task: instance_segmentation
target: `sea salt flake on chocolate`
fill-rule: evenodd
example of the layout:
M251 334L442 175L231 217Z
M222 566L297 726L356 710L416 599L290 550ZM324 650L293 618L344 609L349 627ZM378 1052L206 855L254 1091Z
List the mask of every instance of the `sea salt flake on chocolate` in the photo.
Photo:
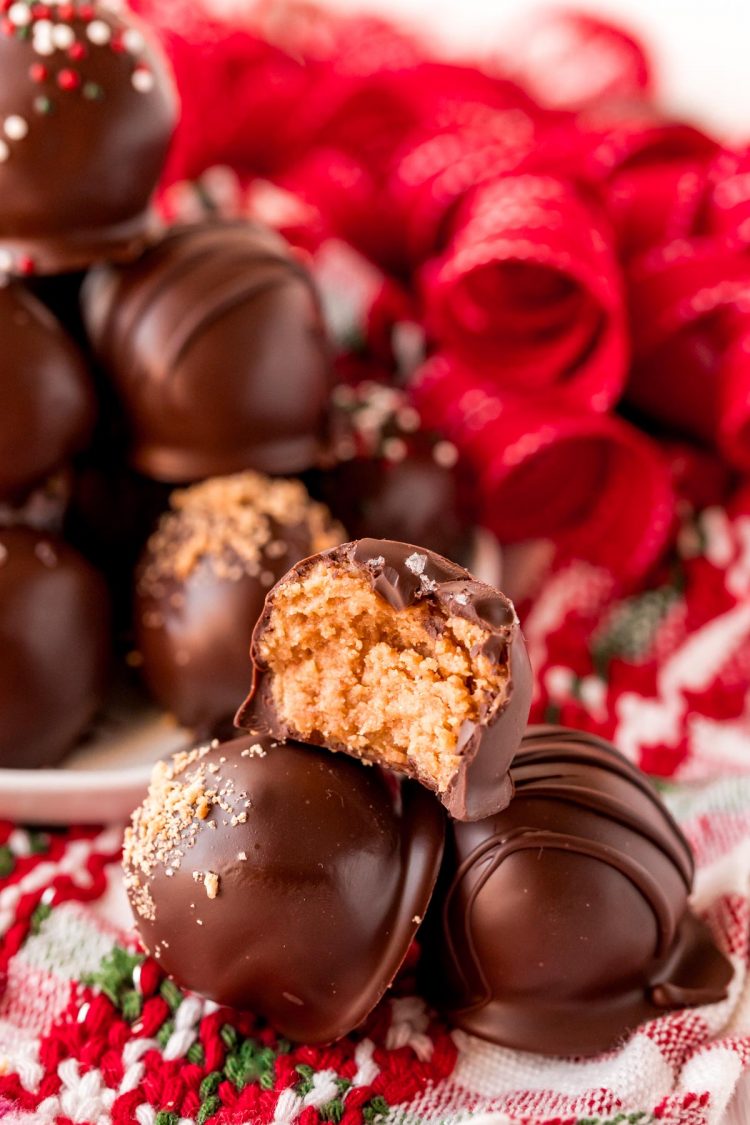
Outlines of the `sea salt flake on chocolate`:
M427 556L415 552L406 559L404 564L409 571L418 576L422 574L425 568L427 560Z

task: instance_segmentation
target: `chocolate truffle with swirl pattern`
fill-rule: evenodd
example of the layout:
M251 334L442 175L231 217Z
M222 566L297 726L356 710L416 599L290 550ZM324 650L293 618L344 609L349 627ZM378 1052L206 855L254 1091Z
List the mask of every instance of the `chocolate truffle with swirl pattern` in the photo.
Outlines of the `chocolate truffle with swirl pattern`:
M505 811L474 824L452 824L441 883L424 931L423 985L439 1008L459 1027L500 1045L553 1055L591 1055L613 1047L629 1030L669 1009L713 1003L724 998L733 969L688 906L694 866L688 843L646 778L608 743L594 736L558 727L530 727L513 764L514 799Z
M208 221L173 228L136 262L124 267L104 266L91 272L81 290L84 319L92 348L111 379L129 430L129 458L134 468L151 479L182 484L251 469L276 475L297 473L316 465L326 438L331 368L319 302L310 276L284 240L270 229L249 221Z

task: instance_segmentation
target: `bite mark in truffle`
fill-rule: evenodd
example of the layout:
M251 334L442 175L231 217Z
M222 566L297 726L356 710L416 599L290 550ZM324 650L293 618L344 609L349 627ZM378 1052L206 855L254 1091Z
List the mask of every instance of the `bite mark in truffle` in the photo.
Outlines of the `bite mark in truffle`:
M427 550L386 540L361 540L299 563L271 592L253 639L254 678L251 693L237 717L238 725L278 736L299 738L393 768L417 779L437 792L452 815L472 820L504 806L510 797L506 773L526 721L530 699L530 672L515 610L503 594L475 580L468 572Z

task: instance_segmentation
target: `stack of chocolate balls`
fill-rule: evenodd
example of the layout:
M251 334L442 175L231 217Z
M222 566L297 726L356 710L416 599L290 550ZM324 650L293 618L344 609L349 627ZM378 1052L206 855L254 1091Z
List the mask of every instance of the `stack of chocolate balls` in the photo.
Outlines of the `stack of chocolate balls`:
M417 933L421 944L420 979L424 993L454 1025L500 1045L549 1054L590 1055L610 1049L633 1027L670 1009L723 1000L733 970L688 906L694 867L688 843L646 778L608 743L561 727L527 727L533 679L514 607L502 593L430 550L391 540L364 539L333 547L297 563L270 589L252 639L252 685L235 721L245 735L224 743L214 741L157 766L150 789L125 836L125 882L144 946L179 983L225 1005L251 1009L292 1040L326 1043L359 1028L393 981Z
M645 780L610 745L566 730L526 728L533 682L515 610L504 595L429 549L437 535L445 553L463 556L469 522L446 443L416 435L407 410L384 411L379 439L316 484L362 535L389 532L426 546L366 538L353 542L296 477L326 465L342 436L331 432L331 363L315 289L297 257L277 234L250 222L216 220L159 231L150 207L179 111L168 67L144 27L96 0L51 4L11 0L0 22L0 610L0 767L53 764L80 738L101 702L115 627L133 631L146 684L181 721L209 734L224 728L245 692L245 653L253 632L254 682L236 718L242 737L208 744L160 765L125 843L126 884L145 945L176 980L225 1004L250 1007L295 1040L329 1042L359 1026L390 985L419 931L424 990L456 1025L496 1042L526 1049L587 1054L607 1048L637 1023L670 1007L716 1001L725 995L731 968L688 907L693 865L686 841ZM350 413L360 424L368 393L356 393Z
M345 539L345 532L297 478L330 460L331 357L312 279L283 239L255 222L215 220L161 230L151 202L177 121L178 103L168 65L148 30L132 16L95 0L46 5L14 0L0 22L0 637L0 768L54 765L81 740L100 706L116 666L141 665L143 683L159 704L200 733L212 733L230 721L245 686L248 639L270 586L297 560Z
M155 221L152 200L176 123L178 104L168 65L149 31L128 14L89 0L50 5L14 0L0 22L0 629L0 767L54 765L84 736L118 667L140 665L143 683L159 705L201 735L228 729L245 682L248 638L270 586L297 560L345 539L344 531L306 489L308 485L359 533L408 535L460 556L467 548L470 518L446 444L399 427L405 408L380 418L391 439L386 456L380 441L357 447L361 411L342 412L333 401L332 363L315 286L295 253L276 233L250 221L214 219L164 230Z

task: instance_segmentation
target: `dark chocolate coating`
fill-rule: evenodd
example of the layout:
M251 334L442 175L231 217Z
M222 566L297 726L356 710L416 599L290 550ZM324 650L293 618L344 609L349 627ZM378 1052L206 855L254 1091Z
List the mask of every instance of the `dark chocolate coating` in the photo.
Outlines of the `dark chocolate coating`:
M197 824L193 842L168 878L164 863L157 861L147 879L134 863L131 842L125 848L126 880L143 942L178 983L232 1007L252 1009L288 1038L310 1043L334 1041L361 1024L397 974L428 904L436 880L443 846L444 823L440 808L419 786L404 785L401 802L381 771L298 744L281 745L253 736L214 746L202 760L211 787L218 792L233 782L235 792ZM132 885L133 873L154 902L151 920L138 912L139 896ZM217 894L212 899L192 872L210 872L218 876ZM243 793L249 802L245 823L231 823L233 814L246 808ZM250 749L261 746L262 757Z
M187 577L170 576L159 580L157 590L142 581L143 574L153 560L154 548L150 542L137 571L134 616L135 643L142 659L142 675L152 695L184 725L195 729L201 737L213 734L224 720L231 720L248 687L248 646L270 587L295 563L315 550L309 522L286 527L268 518L271 541L279 545L280 554L263 556L256 575L239 569L237 575L218 574L211 557L207 553Z
M176 120L177 104L172 78L162 53L149 31L127 12L114 14L112 7L75 1L36 12L31 4L22 22L14 25L15 13L6 11L0 34L0 120L5 122L0 149L0 257L7 272L61 273L85 267L97 261L133 256L142 248L150 226L149 203L163 166Z
M30 528L39 531L58 534L62 533L65 517L70 503L73 484L73 473L69 467L65 467L25 495L12 501L0 500L0 528L19 526Z
M85 361L75 345L45 306L19 283L0 286L0 500L18 500L82 447L93 425L95 412L94 390Z
M530 727L511 770L515 793L508 809L475 824L454 824L449 830L443 874L424 933L423 985L435 1004L459 1027L503 1046L555 1055L592 1055L613 1047L630 1029L670 1008L710 1003L723 999L733 971L705 928L687 909L694 868L688 843L645 776L605 741L590 735L558 727Z
M97 711L105 687L110 656L109 606L105 586L99 574L74 550L57 537L18 527L0 530L0 767L33 767L55 764L74 744Z
M324 438L331 366L318 301L309 275L294 258L287 244L272 231L250 222L216 220L173 229L131 266L98 268L87 278L82 294L85 321L94 350L113 381L129 425L131 463L144 474L163 481L184 482L251 469L277 474L296 473L317 463Z
M355 568L368 579L374 591L397 611L421 602L434 611L434 627L442 628L443 614L465 619L479 626L485 635L481 654L509 667L508 700L504 708L465 725L460 740L461 765L446 791L439 796L450 815L459 820L478 820L506 807L513 793L508 771L527 724L532 692L532 672L514 605L498 590L474 578L470 572L435 553L413 545L388 540L361 539L299 563L279 584L295 581L321 559ZM273 610L273 590L252 638L253 678L250 692L235 721L242 729L259 731L280 739L299 736L277 715L271 689L270 676L259 655L257 646ZM349 752L343 744L324 741L320 735L320 743L335 751ZM425 560L420 570L406 564L416 555ZM431 784L428 778L418 777L424 784Z
M133 587L136 566L148 539L168 505L171 486L155 482L129 469L119 446L115 445L107 452L104 448L102 439L89 448L77 465L71 502L64 525L66 539L89 559L104 576L108 584L112 601L115 631L132 645Z
M466 500L456 467L443 466L436 461L428 444L412 438L410 450L402 460L396 461L375 457L357 457L321 474L320 494L333 513L347 528L353 537L377 537L418 544L449 558L466 559L469 555L473 523L471 509Z

